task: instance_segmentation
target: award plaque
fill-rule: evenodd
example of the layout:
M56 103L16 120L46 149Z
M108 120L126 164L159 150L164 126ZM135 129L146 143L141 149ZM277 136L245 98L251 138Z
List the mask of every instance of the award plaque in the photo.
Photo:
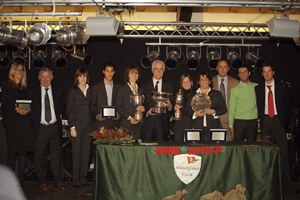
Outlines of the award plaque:
M226 143L227 141L227 129L210 129L210 143Z
M211 100L209 96L205 94L199 93L198 93L192 98L191 105L192 109L196 112L200 110L202 110L204 112L208 109L210 108L211 104Z
M184 140L187 143L202 143L202 129L185 129Z
M16 100L16 101L15 105L29 112L30 113L32 112L31 105L32 101L30 100Z
M117 107L115 106L102 106L101 109L101 118L117 118Z
M165 103L169 100L169 96L173 95L171 93L163 92L156 92L152 91L150 92L154 95L152 95L152 99L156 102L156 105L152 108L152 112L156 114L161 114L166 113L166 108L167 107L163 106L163 103Z
M145 96L138 93L134 94L136 95L131 95L130 98L131 103L137 108L139 106L143 104L145 98L143 97ZM143 122L143 114L139 111L138 111L134 113L134 119L139 122Z

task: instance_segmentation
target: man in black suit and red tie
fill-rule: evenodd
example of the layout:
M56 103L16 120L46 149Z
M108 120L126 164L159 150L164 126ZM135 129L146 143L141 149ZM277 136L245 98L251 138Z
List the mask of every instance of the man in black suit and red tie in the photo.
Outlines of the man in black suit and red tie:
M152 99L152 95L151 91L164 92L173 94L173 84L164 80L163 77L165 69L165 63L160 60L155 60L152 64L152 68L153 78L146 82L143 86L145 96L145 100L144 104L146 112L146 116L144 128L142 138L145 141L167 141L168 139L170 124L170 112L172 109L172 104L170 100L165 103L166 113L162 114L156 114L152 112L152 108L156 103ZM171 100L174 97L170 97Z
M35 166L36 174L38 178L38 182L41 190L47 190L47 177L46 179L47 171L47 166L48 160L47 156L48 152L47 148L49 144L51 167L54 177L54 183L57 188L64 190L65 188L62 182L64 177L62 158L61 147L62 125L61 117L60 116L63 111L65 107L65 100L62 88L56 88L51 85L53 78L53 72L48 68L40 68L38 79L39 77L40 84L29 90L28 95L32 102L32 120L33 130L35 138Z
M270 135L275 144L279 146L280 148L282 163L282 182L284 187L289 187L291 183L291 179L289 167L288 148L288 144L287 139L286 130L288 126L292 110L292 99L291 90L288 84L278 81L273 78L275 72L272 65L268 64L264 64L262 68L262 75L264 78L265 82L255 87L256 96L257 102L258 113L260 121L260 125L262 133L262 137Z

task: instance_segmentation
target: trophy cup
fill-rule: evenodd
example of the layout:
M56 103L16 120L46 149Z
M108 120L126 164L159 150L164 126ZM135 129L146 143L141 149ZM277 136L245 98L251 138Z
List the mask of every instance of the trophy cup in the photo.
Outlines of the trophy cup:
M164 105L162 104L165 103L169 100L169 96L173 95L171 93L163 92L157 92L151 91L152 95L153 93L152 98L154 102L155 100L156 104L152 109L152 112L156 114L161 114L166 113L166 109Z
M177 94L176 92L175 104L180 105L178 106L182 106L183 102L183 99L184 97L181 91L181 88ZM174 120L182 120L182 113L179 108L175 113L173 121Z
M192 98L191 105L192 109L196 112L200 110L202 110L204 112L208 109L210 108L211 104L211 100L209 96L205 94L199 93L198 93Z
M137 107L143 104L144 102L144 95L142 95L137 92L136 93L135 95L131 95L130 98L131 103L136 107ZM136 111L138 112L135 112L134 117L135 120L139 122L143 122L143 115L140 111Z

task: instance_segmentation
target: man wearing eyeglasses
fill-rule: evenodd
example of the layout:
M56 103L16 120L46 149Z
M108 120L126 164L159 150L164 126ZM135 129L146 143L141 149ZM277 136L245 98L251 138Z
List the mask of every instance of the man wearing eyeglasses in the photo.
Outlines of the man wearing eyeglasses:
M260 126L262 133L262 137L267 135L271 136L272 141L280 147L281 156L282 164L282 182L284 187L289 187L291 183L291 177L289 171L288 143L287 139L286 130L288 126L290 117L292 112L292 99L291 90L287 83L281 82L273 79L275 72L271 64L264 64L262 68L262 75L265 81L265 82L255 87L256 96L257 102L258 114L260 121Z
M258 84L250 82L249 78L251 74L249 70L246 65L241 65L238 69L238 77L240 78L240 82L236 86L231 89L228 110L228 123L230 131L235 142L236 141L244 141L245 139L249 142L256 141L257 137L257 132L258 126L257 121L258 115L257 111L255 91L254 89Z

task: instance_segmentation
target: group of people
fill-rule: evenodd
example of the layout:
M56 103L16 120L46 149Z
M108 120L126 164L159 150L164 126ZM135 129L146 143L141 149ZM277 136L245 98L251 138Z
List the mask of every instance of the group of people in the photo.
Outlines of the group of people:
M9 80L3 85L2 90L3 123L6 128L8 144L8 164L13 170L15 158L18 154L20 169L19 178L22 185L25 166L26 152L34 150L36 175L41 189L47 191L47 164L48 144L50 152L51 168L55 178L54 183L60 189L66 189L62 182L64 177L61 150L61 144L62 128L61 115L65 109L72 139L73 167L73 180L74 188L78 188L87 184L86 175L87 177L91 138L88 134L102 126L112 129L121 126L129 130L133 135L133 140L154 141L167 141L170 130L170 116L179 109L183 114L182 120L173 122L173 128L175 141L184 141L184 129L191 128L201 128L203 141L209 141L209 129L222 128L228 129L227 135L228 141L256 141L257 133L257 121L259 117L262 135L270 135L281 149L281 155L283 167L284 183L290 182L288 160L286 130L291 112L291 94L290 89L286 83L273 80L274 71L272 65L266 63L262 68L262 75L266 82L262 84L251 83L249 79L251 73L247 67L243 65L238 68L238 75L240 81L228 75L229 67L227 60L220 60L216 68L218 75L212 77L208 71L201 72L197 77L195 89L192 77L188 74L184 74L180 77L179 84L184 97L184 105L175 105L173 84L163 79L165 68L164 62L156 59L152 64L152 78L140 86L141 72L139 67L133 64L126 68L123 78L124 85L119 84L113 80L116 70L112 63L105 64L103 68L104 80L89 88L89 74L85 68L79 68L75 74L74 83L65 96L62 89L52 86L53 74L49 68L42 68L39 72L38 78L41 84L27 90L25 68L21 63L13 62L9 74ZM169 100L162 105L166 108L164 113L158 114L153 111L154 102L152 96L152 91L171 93ZM198 92L210 96L211 104L210 109L194 111L191 106L192 99ZM117 106L116 118L105 118L102 114L102 106ZM130 102L130 96L137 94L144 95L144 104L136 107ZM15 104L16 100L23 100L28 99L32 101L31 106L32 110L28 112ZM138 111L144 114L144 122L140 122L134 118L134 113Z

